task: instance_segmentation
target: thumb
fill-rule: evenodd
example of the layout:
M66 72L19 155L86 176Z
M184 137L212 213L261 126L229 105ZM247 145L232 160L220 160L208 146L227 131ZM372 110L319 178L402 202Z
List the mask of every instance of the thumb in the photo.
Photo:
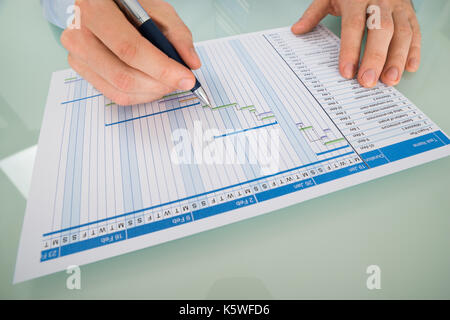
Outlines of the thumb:
M312 4L308 8L300 19L291 27L291 31L295 34L302 34L306 33L310 31L328 14L329 10L329 0L314 0Z

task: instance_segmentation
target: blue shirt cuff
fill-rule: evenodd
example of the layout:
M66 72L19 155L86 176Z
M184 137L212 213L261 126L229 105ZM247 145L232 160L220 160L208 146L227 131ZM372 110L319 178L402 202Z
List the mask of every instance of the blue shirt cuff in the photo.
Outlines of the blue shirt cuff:
M68 18L74 14L70 10L68 14L68 8L74 4L74 0L40 0L43 10L43 14L46 19L53 24L63 29L67 28L67 22Z

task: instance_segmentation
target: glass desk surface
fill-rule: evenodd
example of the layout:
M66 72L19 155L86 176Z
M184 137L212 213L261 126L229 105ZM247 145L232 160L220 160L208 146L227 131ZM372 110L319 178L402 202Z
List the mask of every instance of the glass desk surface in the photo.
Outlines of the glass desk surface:
M14 285L12 280L33 164L51 73L68 67L65 50L59 42L60 30L50 25L42 16L39 1L0 1L0 26L2 41L0 56L0 198L1 202L0 245L0 298L60 298L64 299L93 298L206 299L235 298L287 299L316 298L331 299L450 298L450 242L449 157L248 220L81 267L81 290L66 290L67 273L62 272ZM450 61L450 0L414 1L423 34L422 64L418 73L405 75L398 88L446 132L450 133L450 108L445 93L449 87ZM300 17L310 1L288 0L195 0L191 1L173 0L173 4L192 32L196 41L290 25ZM375 264L381 268L381 290L367 290L367 266ZM336 34L340 32L340 18L329 16L322 22ZM17 24L17 12L26 23Z

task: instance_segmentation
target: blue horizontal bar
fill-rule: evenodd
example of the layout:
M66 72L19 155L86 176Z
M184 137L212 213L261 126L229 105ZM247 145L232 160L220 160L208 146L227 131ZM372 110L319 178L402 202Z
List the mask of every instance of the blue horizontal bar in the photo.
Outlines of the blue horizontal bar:
M304 179L306 180L299 181L292 183L276 188L261 192L257 194L256 195L257 200L260 202L264 201L294 192L316 185L312 179Z
M55 231L44 234L43 233L43 237L55 234L68 231L79 228L85 227L93 224L100 223L110 220L119 218L133 214L155 209L161 207L173 204L174 203L185 201L195 198L204 196L213 193L240 186L241 185L252 183L261 180L266 179L282 174L314 165L324 162L333 160L337 158L343 157L354 153L352 150L351 152L321 160L289 169L276 173L260 177L231 185L191 196L160 204L121 214L116 216L113 216L99 220L75 226L70 227Z
M450 144L450 139L441 131L435 131L434 133L443 143L447 145Z
M385 158L385 156L381 153L379 149L375 149L375 150L364 153L360 155L363 160L364 160L366 164L372 168L385 164L389 162L389 160Z
M193 216L195 220L203 219L211 216L243 207L256 203L255 195L251 195L246 197L214 206L201 209L193 212Z
M40 260L41 262L57 258L59 257L59 248L55 248L51 249L45 250L41 252L41 256Z
M384 155L390 162L398 160L418 154L427 151L446 145L433 133L422 136L410 139L405 141L381 148L381 151Z
M342 146L337 148L328 150L323 152L317 153L315 154L318 156L329 153L340 150L346 148L351 147L348 145L344 146Z
M198 102L196 103L184 106L166 110L158 112L151 114L141 116L133 118L127 119L112 123L106 124L104 125L106 126L110 126L123 123L126 122L140 119L144 118L161 114L189 107L201 104Z
M214 138L219 138L223 137L240 133L244 132L261 128L274 125L278 123L278 122L275 121L275 122L258 126L241 130L236 131L229 133L217 136L214 136Z
M365 164L360 163L349 167L292 183L244 197L209 207L197 210L177 216L150 223L109 234L102 235L94 238L65 245L60 248L55 248L41 251L41 262L87 250L147 234L159 231L201 219L233 210L278 197L301 190L367 169Z
M162 230L187 223L192 222L193 220L191 213L187 213L182 215L173 217L174 218L168 218L154 222L131 228L127 230L128 239L136 237L142 235Z
M348 175L356 173L362 171L367 170L368 168L365 164L361 163L359 163L351 166L327 173L313 177L313 179L316 184L320 184L325 183L329 181L338 179Z
M197 210L186 214L117 232L78 242L65 245L59 248L48 249L41 252L41 262L116 242L172 227L253 204L257 202L264 201L327 182L368 169L365 164L360 163L351 166L292 183L245 197L210 207ZM362 155L362 158L369 162L371 167L387 163L389 160L393 161L448 144L450 141L440 130L432 133L405 141L386 147L368 152ZM286 170L280 172L200 194L147 208L142 209L78 226L68 228L43 235L45 236L78 228L131 214L137 213L173 203L183 201L215 192L279 175L291 171L348 155L354 151L344 154ZM385 157L384 152L390 155L390 160Z
M64 102L61 103L62 105L71 103L80 101L88 99L97 97L102 96L102 94L98 94L96 95L90 96L82 98L77 99Z
M61 246L60 256L64 256L78 252L109 244L116 242L121 241L126 239L126 231L122 230L111 234L107 234L86 240L73 243L67 245Z
M352 166L311 178L295 182L251 195L209 207L197 210L177 216L138 226L110 234L107 234L90 239L65 245L60 248L55 248L41 251L41 262L87 250L124 240L159 231L173 227L233 210L278 197L301 190L363 170L368 169L365 165L361 163Z
M367 152L360 155L363 160L371 167L376 167L384 164L402 159L437 148L438 148L450 143L450 140L440 131L435 131L435 132L390 145L385 147Z

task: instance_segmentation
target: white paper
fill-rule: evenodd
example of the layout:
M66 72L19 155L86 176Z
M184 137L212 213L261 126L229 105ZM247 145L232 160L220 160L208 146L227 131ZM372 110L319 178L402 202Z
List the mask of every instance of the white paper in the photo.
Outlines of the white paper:
M203 64L201 69L195 73L213 102L213 107L204 107L189 93L175 93L156 102L126 107L116 106L71 70L56 72L52 77L18 255L14 281L19 282L65 269L71 265L81 265L171 240L255 216L433 160L450 154L449 138L409 100L396 90L380 83L374 89L364 89L354 80L344 80L338 73L339 39L324 27L320 26L307 35L295 36L286 28L260 32L198 43L196 46Z

